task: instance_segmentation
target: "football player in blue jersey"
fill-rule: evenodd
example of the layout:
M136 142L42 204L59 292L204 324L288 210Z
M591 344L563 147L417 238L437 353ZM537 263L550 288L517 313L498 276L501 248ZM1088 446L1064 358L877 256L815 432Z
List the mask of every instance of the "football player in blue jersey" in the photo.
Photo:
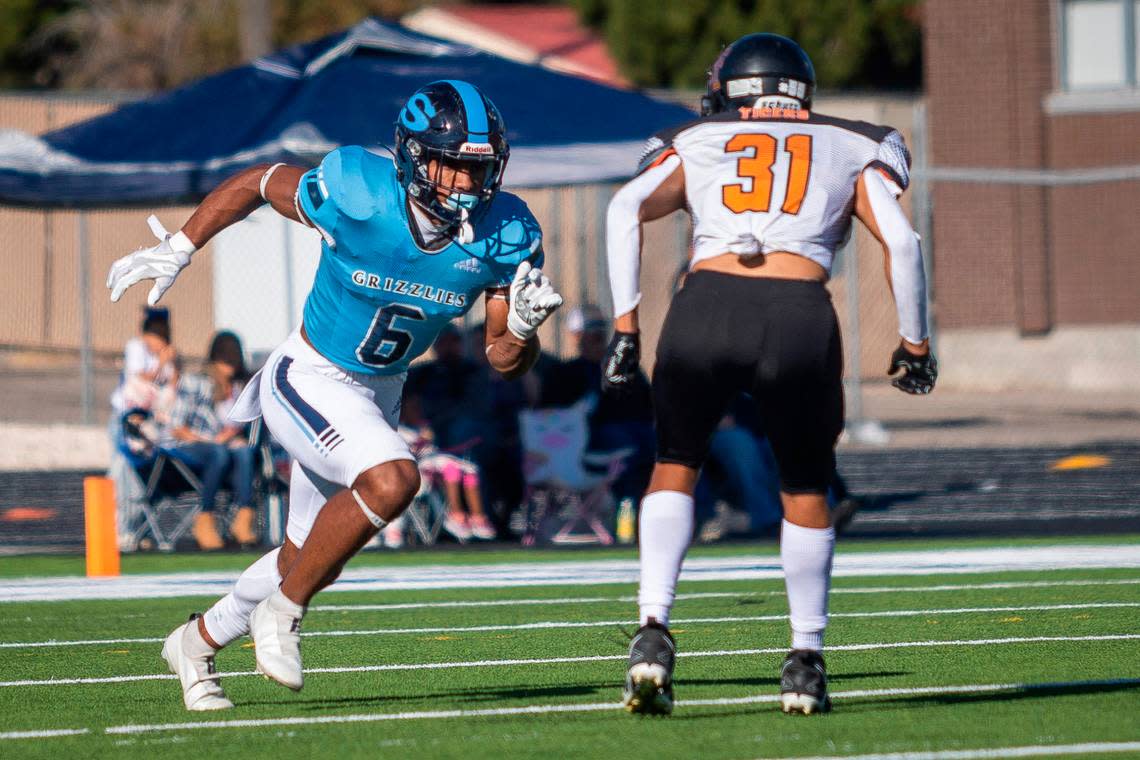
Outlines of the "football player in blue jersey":
M286 541L245 570L229 595L169 634L161 655L180 678L187 710L231 708L213 663L216 651L248 632L255 643L258 671L295 691L303 685L299 630L308 602L378 530L400 515L420 487L415 460L396 429L403 383L409 363L427 349L444 325L467 312L482 293L486 308L485 345L490 364L507 378L526 373L538 355L537 329L563 301L544 274L540 227L522 199L499 190L509 153L502 116L488 98L471 83L448 80L431 83L414 93L398 115L394 161L352 145L332 151L312 170L281 164L250 167L222 183L206 197L180 232L170 235L151 217L160 244L115 261L107 278L113 302L141 279L155 280L148 299L153 306L204 243L266 202L284 216L317 229L323 238L319 267L304 309L302 326L275 350L235 405L231 418L248 421L260 414L274 436L293 457Z

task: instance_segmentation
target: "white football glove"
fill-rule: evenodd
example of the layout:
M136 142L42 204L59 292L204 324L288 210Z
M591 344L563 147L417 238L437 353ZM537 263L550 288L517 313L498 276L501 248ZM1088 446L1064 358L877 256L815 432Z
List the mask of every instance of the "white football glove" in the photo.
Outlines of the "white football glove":
M152 278L155 282L147 298L148 305L154 306L173 283L180 271L188 265L196 248L182 232L170 234L154 214L147 219L152 232L161 242L150 248L138 250L119 259L111 265L106 286L112 290L111 300L116 303L126 290L141 280Z
M555 291L550 281L541 270L524 261L519 266L510 287L508 322L508 329L521 340L526 340L533 336L537 329L563 302L562 296Z

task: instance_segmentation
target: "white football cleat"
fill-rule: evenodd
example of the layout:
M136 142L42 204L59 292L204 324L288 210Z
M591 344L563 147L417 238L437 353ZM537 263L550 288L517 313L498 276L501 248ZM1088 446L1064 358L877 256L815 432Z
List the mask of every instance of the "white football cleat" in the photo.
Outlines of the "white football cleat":
M257 670L268 678L295 691L302 690L303 678L300 648L300 628L305 609L289 599L279 590L256 606L250 616L250 634L255 646Z
M233 704L225 695L220 683L220 677L215 668L214 650L202 640L197 628L197 615L193 615L189 622L178 627L165 640L161 654L171 672L179 677L182 686L185 708L191 711L208 711L234 708Z

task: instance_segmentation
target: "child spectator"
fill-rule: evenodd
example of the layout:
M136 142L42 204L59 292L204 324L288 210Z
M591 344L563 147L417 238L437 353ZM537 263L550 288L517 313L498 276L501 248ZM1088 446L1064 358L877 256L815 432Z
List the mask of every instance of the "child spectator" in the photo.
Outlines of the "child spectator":
M462 543L473 537L482 540L495 539L496 531L484 512L480 489L479 468L472 462L442 451L435 446L430 429L423 428L417 429L401 424L399 431L404 440L408 443L423 477L443 484L447 501L447 513L443 526L446 531ZM469 513L462 509L465 502Z
M122 382L112 396L112 407L118 416L131 409L139 409L150 411L157 422L163 424L167 421L170 408L174 400L179 373L179 357L171 342L170 314L167 308L147 308L141 327L141 334L130 339L125 346Z

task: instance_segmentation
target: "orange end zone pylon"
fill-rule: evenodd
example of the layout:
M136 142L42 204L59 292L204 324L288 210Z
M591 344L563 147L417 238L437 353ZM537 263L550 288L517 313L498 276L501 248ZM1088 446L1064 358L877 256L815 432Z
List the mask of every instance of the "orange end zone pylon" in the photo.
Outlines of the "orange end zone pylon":
M111 479L103 477L86 477L84 481L86 543L86 573L88 577L101 576L120 576L120 557L117 540L116 509L114 483Z

